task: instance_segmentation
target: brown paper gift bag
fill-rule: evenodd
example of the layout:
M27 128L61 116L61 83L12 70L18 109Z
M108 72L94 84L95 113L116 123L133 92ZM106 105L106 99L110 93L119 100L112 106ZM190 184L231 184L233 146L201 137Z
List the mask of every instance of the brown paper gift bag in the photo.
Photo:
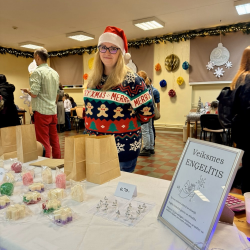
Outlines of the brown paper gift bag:
M87 181L99 184L102 184L120 176L120 169L118 155L114 135L108 135L104 136L91 137L86 138L86 173Z
M74 136L66 137L65 140L64 161L64 172L66 175L66 180L70 180L71 179L77 181L81 181L85 179L86 179L86 164L85 145L85 141L86 137L89 137L89 135L76 135L78 136Z
M30 125L25 125L17 126L16 128L16 132L17 152L17 157L19 161L23 163L35 160L39 159L38 158L37 147L35 129L34 124L28 124Z
M4 160L6 160L11 158L15 158L17 157L17 153L16 136L16 126L11 126L13 127L9 127L1 128L0 131L0 158Z

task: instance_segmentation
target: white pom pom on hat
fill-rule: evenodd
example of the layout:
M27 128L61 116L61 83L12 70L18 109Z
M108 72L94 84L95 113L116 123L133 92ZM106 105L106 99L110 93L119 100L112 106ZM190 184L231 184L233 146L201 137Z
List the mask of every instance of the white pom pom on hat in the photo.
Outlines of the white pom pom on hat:
M119 28L112 26L107 26L105 29L103 34L99 37L98 46L103 43L106 42L112 43L113 44L120 48L121 51L125 59L129 60L131 57L131 56L128 52L128 48L127 39L125 34L123 30Z

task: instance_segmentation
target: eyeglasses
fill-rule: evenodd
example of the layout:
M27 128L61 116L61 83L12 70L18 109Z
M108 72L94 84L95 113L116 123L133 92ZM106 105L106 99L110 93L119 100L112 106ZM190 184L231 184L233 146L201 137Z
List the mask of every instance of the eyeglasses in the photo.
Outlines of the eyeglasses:
M98 46L99 51L102 53L106 53L106 52L108 49L111 54L116 54L117 52L120 48L114 47L107 47L103 45L99 45L101 46Z

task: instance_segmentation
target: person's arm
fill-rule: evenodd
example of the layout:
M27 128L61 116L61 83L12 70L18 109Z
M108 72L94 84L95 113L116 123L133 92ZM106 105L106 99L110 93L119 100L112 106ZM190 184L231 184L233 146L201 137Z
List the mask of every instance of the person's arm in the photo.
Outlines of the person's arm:
M30 86L31 86L30 90L28 89L26 93L28 93L32 98L36 98L40 92L41 90L41 78L40 74L36 71L34 71L30 77Z
M157 107L160 114L160 103L161 102L157 103Z
M36 98L38 96L36 95L32 94L30 90L31 89L21 89L23 92L29 94L32 98Z

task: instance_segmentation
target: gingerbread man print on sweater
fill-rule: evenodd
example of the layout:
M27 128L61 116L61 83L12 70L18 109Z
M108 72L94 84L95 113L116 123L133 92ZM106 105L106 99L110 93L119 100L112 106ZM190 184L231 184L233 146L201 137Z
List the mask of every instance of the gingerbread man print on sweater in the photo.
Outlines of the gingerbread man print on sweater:
M144 107L143 110L141 110L144 114L142 115L152 115L152 112L149 112L151 108L152 107Z
M135 115L135 112L133 108L132 107L132 106L127 110L131 111L130 115L131 117L134 113Z
M100 111L97 115L98 117L105 116L103 117L108 117L108 114L106 114L106 111L110 110L105 106L107 105L103 104L97 109Z
M94 108L93 107L90 102L88 102L86 107L87 109L86 114L93 115L93 112L90 110Z
M120 107L118 107L114 110L112 110L116 113L113 117L115 118L120 117L125 117L123 116L125 115L120 113L124 110Z

